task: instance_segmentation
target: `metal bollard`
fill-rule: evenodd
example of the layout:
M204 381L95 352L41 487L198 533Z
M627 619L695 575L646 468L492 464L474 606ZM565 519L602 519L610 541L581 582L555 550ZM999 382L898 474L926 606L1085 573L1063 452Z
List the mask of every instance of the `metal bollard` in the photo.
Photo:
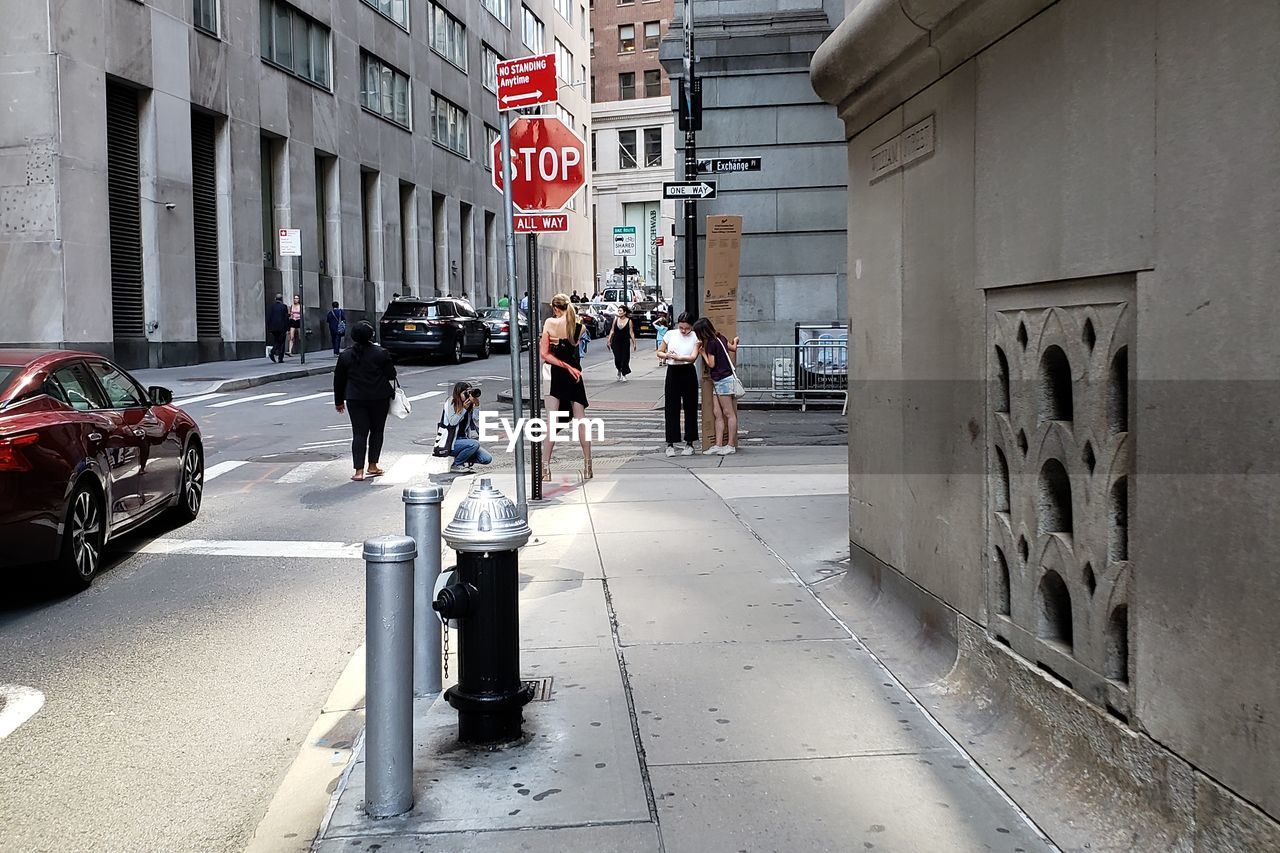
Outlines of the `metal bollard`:
M413 705L412 684L408 677L413 664L413 584L414 562L417 551L414 540L408 536L386 535L367 540L363 549L366 571L366 811L370 816L383 817L405 813L413 807L412 774L412 719Z
M440 485L430 484L407 487L402 491L402 500L405 505L405 533L416 541L417 551L414 573L413 618L413 692L417 698L438 693L442 688L442 648L440 623L432 608L434 588L441 569L441 506L445 491Z

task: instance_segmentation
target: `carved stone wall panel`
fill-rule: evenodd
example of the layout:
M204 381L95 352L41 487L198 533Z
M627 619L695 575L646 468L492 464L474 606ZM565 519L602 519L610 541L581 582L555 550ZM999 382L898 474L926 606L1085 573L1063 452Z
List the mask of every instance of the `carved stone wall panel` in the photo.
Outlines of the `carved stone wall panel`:
M1133 564L1128 550L1133 440L1128 385L1131 374L1134 330L1133 275L1003 289L988 293L988 628L1017 652L1070 685L1083 696L1125 718L1131 714L1128 609Z

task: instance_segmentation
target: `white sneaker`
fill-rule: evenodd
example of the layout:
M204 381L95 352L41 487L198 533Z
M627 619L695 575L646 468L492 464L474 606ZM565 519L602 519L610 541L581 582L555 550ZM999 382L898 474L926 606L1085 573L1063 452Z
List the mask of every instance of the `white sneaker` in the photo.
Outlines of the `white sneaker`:
M621 381L625 383L629 381L628 376L624 375L621 376Z
M664 454L668 457L673 457L677 455L677 451L675 449L673 445L668 445Z
M722 449L720 445L716 444L703 451L703 455L716 455L721 453Z
M692 444L686 444L686 446L682 449L681 454L683 456L691 456L695 453Z
M736 446L726 446L719 449L719 455L725 456L730 455L737 453L737 449Z

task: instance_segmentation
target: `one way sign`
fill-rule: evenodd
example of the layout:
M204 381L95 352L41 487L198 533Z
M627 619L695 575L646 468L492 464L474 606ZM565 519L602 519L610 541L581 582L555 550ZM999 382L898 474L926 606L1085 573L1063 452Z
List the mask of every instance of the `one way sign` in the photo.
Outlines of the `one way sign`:
M663 182L663 200L709 199L717 197L717 182L709 180L701 181Z

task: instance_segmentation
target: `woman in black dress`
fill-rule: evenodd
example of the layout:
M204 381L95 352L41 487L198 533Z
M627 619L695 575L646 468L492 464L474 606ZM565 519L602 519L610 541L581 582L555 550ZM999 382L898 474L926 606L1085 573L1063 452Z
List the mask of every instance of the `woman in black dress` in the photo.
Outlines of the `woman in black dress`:
M634 325L631 320L631 312L625 305L619 305L613 322L608 333L607 344L612 351L619 380L626 382L631 371L629 363L631 354L636 348Z
M542 360L549 365L551 377L550 388L545 400L548 420L558 411L567 411L575 422L583 418L588 402L581 374L581 365L578 353L578 342L582 329L575 310L568 296L562 293L554 296L550 302L554 317L546 319L540 338L540 352ZM591 448L589 430L578 428L576 422L573 428L577 431L584 458L583 479L592 478ZM554 444L550 433L544 442L544 459L543 480L550 480L550 463Z

